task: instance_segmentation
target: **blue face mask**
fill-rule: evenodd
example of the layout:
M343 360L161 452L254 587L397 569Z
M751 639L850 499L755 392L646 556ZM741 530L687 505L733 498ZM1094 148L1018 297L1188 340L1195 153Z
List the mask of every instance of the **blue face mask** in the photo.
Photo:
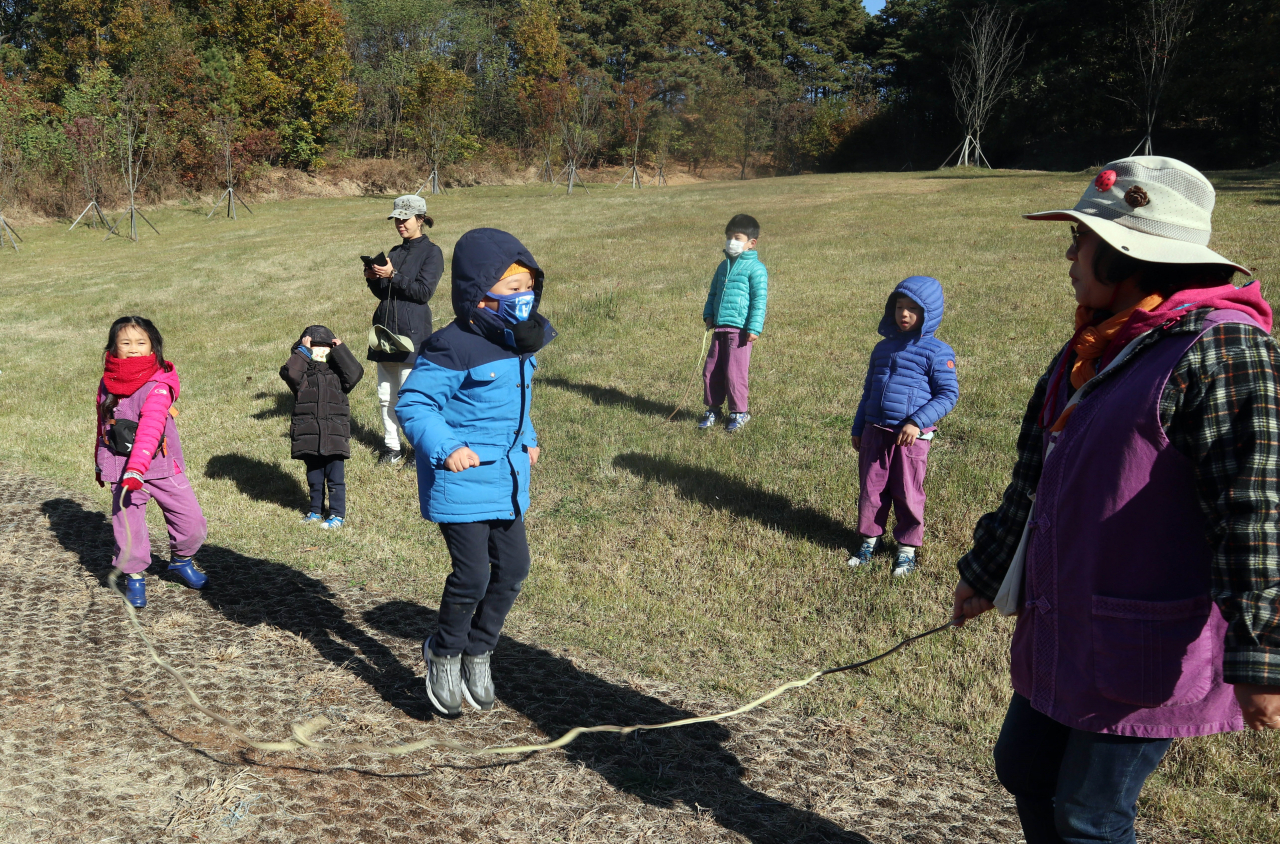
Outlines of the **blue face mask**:
M500 294L488 293L490 297L498 302L498 316L504 321L511 324L515 324L529 320L535 301L535 294L532 290L510 294Z

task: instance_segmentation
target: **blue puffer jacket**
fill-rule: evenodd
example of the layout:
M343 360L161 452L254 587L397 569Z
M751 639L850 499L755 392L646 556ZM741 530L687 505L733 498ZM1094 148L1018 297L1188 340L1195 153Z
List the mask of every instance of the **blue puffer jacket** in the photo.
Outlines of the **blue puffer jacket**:
M954 352L950 346L934 337L944 312L944 297L940 283L932 277L912 276L899 283L888 299L878 332L886 338L876 345L871 355L862 395L852 428L853 436L862 436L866 423L895 428L908 420L922 429L933 427L954 408L959 395ZM921 328L905 334L898 330L894 317L896 297L906 294L923 308L924 316Z
M425 519L440 523L470 522L521 518L529 506L530 449L538 445L530 415L531 383L537 363L533 355L516 353L502 323L493 312L476 307L481 299L512 263L519 262L534 269L536 298L532 317L543 326L543 347L555 337L555 331L537 309L542 296L543 274L528 251L513 235L494 229L474 229L461 237L455 246L452 261L452 303L457 318L429 338L399 393L396 413L416 453L421 511ZM479 455L481 465L456 473L443 469L445 459L464 445Z

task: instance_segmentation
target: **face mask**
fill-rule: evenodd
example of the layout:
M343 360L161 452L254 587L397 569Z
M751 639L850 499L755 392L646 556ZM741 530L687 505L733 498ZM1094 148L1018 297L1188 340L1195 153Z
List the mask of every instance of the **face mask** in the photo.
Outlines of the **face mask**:
M311 358L317 362L325 362L330 352L330 347L321 345L313 345L311 348Z
M745 242L734 239L726 239L725 252L731 257L737 257L742 254L746 246Z
M532 290L510 294L500 294L488 293L489 296L498 302L498 316L504 321L511 324L516 324L528 320L533 308L535 300L535 294Z

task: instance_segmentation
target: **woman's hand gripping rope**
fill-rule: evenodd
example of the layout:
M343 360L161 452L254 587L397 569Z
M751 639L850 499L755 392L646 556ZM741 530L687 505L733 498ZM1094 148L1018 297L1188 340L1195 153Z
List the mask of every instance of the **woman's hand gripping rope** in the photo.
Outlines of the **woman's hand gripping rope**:
M713 332L713 328L709 321L704 335L700 353L692 372L691 378L675 409L667 418L668 422L673 421L676 416L684 407L698 381L698 376L708 353L710 342Z
M448 750L471 756L520 755L561 748L588 733L615 733L624 736L637 731L664 729L718 721L744 714L791 690L804 687L825 676L852 670L872 664L919 640L957 625L952 621L905 639L884 652L868 659L837 667L817 671L804 678L786 683L736 709L710 715L691 717L658 724L620 726L616 725L579 726L571 729L555 740L531 745L472 747L448 740L428 739L397 745L379 745L367 743L327 743L312 740L312 736L331 723L327 718L320 716L292 724L290 738L277 741L265 741L252 738L229 719L205 706L181 674L162 659L140 624L135 610L126 601L122 601L131 623L145 645L152 660L179 683L195 708L225 728L243 744L266 752L285 752L305 749L346 753L360 752L393 755L406 755L430 748ZM110 587L118 593L119 570L114 570L109 579Z

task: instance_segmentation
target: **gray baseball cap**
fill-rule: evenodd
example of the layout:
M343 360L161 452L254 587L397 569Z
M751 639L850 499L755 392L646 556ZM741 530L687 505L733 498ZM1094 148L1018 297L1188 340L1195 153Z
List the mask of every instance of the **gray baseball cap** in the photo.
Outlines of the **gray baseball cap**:
M393 209L387 220L396 219L407 220L419 215L425 216L428 227L433 226L433 221L427 214L427 205L423 198L415 194L399 196L394 202Z

